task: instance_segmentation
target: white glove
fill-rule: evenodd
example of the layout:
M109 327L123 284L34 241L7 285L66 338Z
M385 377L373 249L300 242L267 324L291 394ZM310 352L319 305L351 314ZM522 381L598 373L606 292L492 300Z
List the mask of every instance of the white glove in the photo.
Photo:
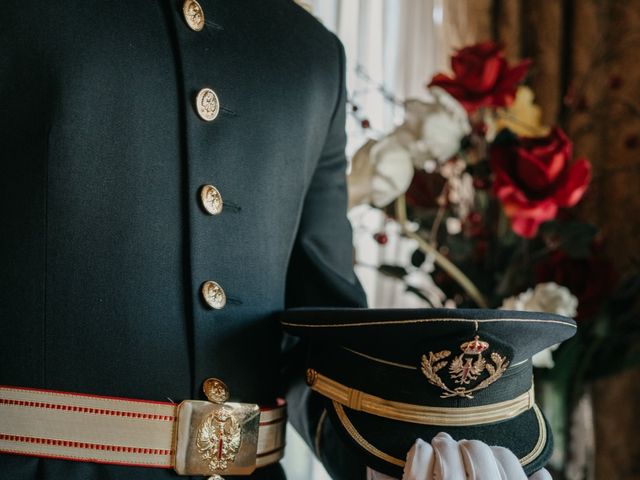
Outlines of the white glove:
M440 433L435 436L430 444L420 439L417 440L407 455L407 459L402 480L527 480L526 476L516 456L510 451L503 447L491 447L482 442L475 440L462 440L458 442L446 433ZM373 470L367 469L367 480L394 480L389 477ZM546 469L542 469L531 476L528 480L552 480L552 478Z

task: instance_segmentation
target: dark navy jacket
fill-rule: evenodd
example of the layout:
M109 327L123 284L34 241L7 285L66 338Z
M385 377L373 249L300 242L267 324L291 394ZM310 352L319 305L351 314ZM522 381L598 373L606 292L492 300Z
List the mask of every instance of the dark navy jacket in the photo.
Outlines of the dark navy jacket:
M297 379L283 381L282 368L296 375L303 348L281 354L282 335L274 314L288 306L363 306L365 297L352 271L351 233L346 216L344 133L345 112L344 57L339 41L292 0L200 0L208 23L200 33L189 29L182 15L182 0L4 0L0 6L0 383L152 400L202 398L201 383L210 376L225 380L235 401L270 403ZM173 472L0 455L0 479L173 478ZM292 391L289 415L311 443L319 412L300 387ZM220 99L221 114L210 124L198 118L193 97L203 87L213 88ZM207 183L216 186L226 203L220 216L208 216L199 205L199 188ZM228 299L225 309L212 311L200 298L200 285L212 279L224 288ZM281 478L278 467L262 471L254 478ZM341 460L328 468L339 474Z

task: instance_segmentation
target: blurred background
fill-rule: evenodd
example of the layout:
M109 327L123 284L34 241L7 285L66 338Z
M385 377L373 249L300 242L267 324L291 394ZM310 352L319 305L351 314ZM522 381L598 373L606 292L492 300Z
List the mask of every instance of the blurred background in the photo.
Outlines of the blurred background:
M640 44L640 0L309 0L301 3L342 40L347 55L350 215L354 231L356 271L366 289L371 307L483 307L549 311L575 317L579 325L577 337L536 359L536 397L552 424L557 444L550 466L556 479L640 479L640 421L637 411L640 400L640 259L637 251L640 228L640 65L636 59ZM328 478L291 429L285 465L291 479L324 480Z

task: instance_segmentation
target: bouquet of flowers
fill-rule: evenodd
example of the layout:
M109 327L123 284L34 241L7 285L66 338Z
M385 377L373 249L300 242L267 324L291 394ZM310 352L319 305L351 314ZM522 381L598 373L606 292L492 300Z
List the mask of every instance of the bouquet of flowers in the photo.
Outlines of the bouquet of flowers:
M637 322L640 274L620 278L603 252L603 239L597 227L580 219L576 207L588 190L592 167L586 158L574 158L572 141L561 127L541 125L541 109L535 105L533 92L522 84L532 63L527 60L510 66L498 45L487 41L458 50L451 59L452 74L436 74L426 87L430 101L407 100L404 104L404 123L380 139L369 141L353 156L349 184L351 206L366 204L385 213L385 228L371 233L378 244L386 245L391 234L411 242L412 253L392 264L377 265L379 272L405 283L407 290L431 306L500 308L552 312L576 318L579 325L577 336L554 351L550 350L535 359L534 364L542 369L537 374L562 401L552 414L559 450L566 447L563 437L570 412L590 380L640 363L640 327ZM430 281L415 281L418 275Z

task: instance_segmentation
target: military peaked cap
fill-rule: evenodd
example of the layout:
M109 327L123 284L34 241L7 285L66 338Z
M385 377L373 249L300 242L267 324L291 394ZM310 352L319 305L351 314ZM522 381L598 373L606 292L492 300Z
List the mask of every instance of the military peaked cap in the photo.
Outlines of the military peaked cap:
M396 477L401 477L406 454L418 437L430 441L438 432L446 431L455 439L478 439L490 445L504 446L514 452L528 475L543 467L552 453L552 435L545 418L535 403L531 357L538 352L573 336L577 325L571 319L551 314L497 310L417 309L291 309L283 314L281 322L288 333L307 339L310 345L306 383L325 398L328 415L343 438L373 468Z

